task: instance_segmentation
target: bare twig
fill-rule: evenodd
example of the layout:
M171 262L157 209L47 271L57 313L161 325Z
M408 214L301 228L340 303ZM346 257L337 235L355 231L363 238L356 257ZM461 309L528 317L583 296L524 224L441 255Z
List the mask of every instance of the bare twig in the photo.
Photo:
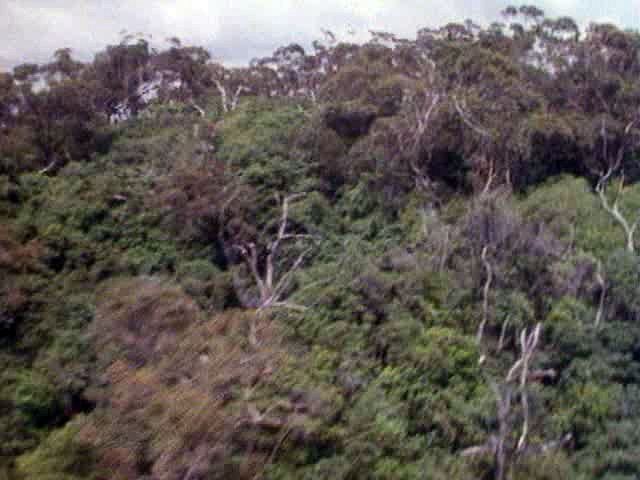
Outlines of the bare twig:
M44 168L39 171L38 173L42 175L46 173L52 169L57 165L57 159L54 159L51 163Z
M628 251L633 253L635 250L634 237L635 231L640 221L640 213L632 224L623 216L618 207L618 199L623 195L624 179L624 175L620 182L618 191L614 200L613 204L610 204L606 194L605 187L612 175L620 168L625 152L624 143L618 150L615 160L605 173L600 177L595 189L601 201L603 207L616 221L624 229L626 236L626 247ZM603 119L601 133L603 140L603 157L608 160L608 144L606 130L606 125ZM625 136L627 136L636 121L632 121L625 127Z
M312 247L307 248L299 254L291 266L276 281L276 265L278 254L283 241L295 239L310 239L312 235L302 234L291 234L287 233L289 214L289 206L291 202L303 196L305 194L294 194L284 198L282 205L282 211L276 236L267 246L266 262L264 266L264 273L261 272L258 264L259 258L258 249L254 243L236 246L243 257L252 275L258 289L260 297L258 307L259 312L272 307L277 307L304 310L304 307L280 299L287 289L294 273L298 270L306 256L311 252Z
M598 328L600 324L603 317L604 305L606 293L606 284L604 278L602 274L602 265L600 261L598 261L598 269L596 273L596 280L601 289L599 302L598 309L596 314L595 323L595 327Z
M616 166L610 168L606 174L601 178L596 187L596 191L599 196L603 207L618 223L623 229L626 235L626 247L629 252L634 252L635 250L634 235L637 227L640 222L640 214L631 224L627 221L618 208L618 198L623 194L624 178L621 179L617 195L612 206L608 201L604 187L607 181L616 167Z
M493 160L491 160L489 166L489 171L487 176L487 180L483 189L480 195L481 196L486 196L489 192L493 181L495 176L494 171L494 164Z
M508 315L507 317L503 323L501 329L500 337L499 338L497 350L498 352L502 351L502 350L504 346L504 342L507 329L510 322L510 318Z
M222 84L219 80L215 80L215 84L219 92L221 97L221 101L223 108L224 112L228 112L229 111L229 107L227 103L227 95L226 90Z
M522 431L517 444L517 450L520 451L525 447L529 429L529 409L527 389L526 387L529 377L529 366L531 358L539 340L541 328L541 323L538 323L531 333L528 334L526 328L522 330L520 337L521 358L513 365L508 374L506 381L508 383L513 380L519 370L520 376L520 390L523 415L523 420Z
M493 271L491 265L487 259L488 246L485 246L482 251L481 255L481 259L485 268L486 274L486 278L483 290L483 313L482 320L479 326L477 334L477 343L481 344L488 319L488 310L489 294L493 276Z
M204 109L203 109L195 103L195 102L192 98L191 103L191 105L197 110L200 115L200 116L204 118L206 115L206 113Z
M492 136L488 131L477 125L471 120L471 115L464 111L464 110L460 103L455 95L452 96L455 108L460 117L465 124L474 131L483 137L488 138Z

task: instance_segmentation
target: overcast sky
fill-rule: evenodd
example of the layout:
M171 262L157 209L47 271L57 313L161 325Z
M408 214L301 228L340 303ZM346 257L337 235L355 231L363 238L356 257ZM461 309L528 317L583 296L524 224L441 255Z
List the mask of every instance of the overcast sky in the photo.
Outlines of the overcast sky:
M178 36L187 44L201 45L210 50L214 58L231 63L244 63L253 57L267 55L277 47L293 41L304 44L320 36L320 28L327 28L339 33L343 39L349 39L348 30L363 36L369 29L390 31L406 36L413 36L418 28L471 18L480 24L499 19L499 13L506 5L521 2L503 0L218 0L0 0L0 68L9 68L24 61L45 62L57 48L68 47L82 60L90 60L95 52L119 40L121 31L149 33L157 43L170 36ZM585 25L588 21L611 21L625 27L640 29L640 0L542 0L534 3L552 17L568 15Z

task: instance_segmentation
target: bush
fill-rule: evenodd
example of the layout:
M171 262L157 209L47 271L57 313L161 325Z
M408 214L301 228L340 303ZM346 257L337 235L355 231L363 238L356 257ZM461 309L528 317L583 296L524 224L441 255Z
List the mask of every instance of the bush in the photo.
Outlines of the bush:
M26 480L89 480L102 478L95 470L95 457L91 448L78 439L80 418L75 422L69 423L63 428L54 431L46 437L35 450L18 458L16 471L18 478Z
M94 327L96 344L99 352L104 353L114 348L135 364L142 364L159 359L181 333L201 319L201 313L195 302L178 288L167 284L156 278L143 277L113 282L111 286L103 288L102 300L98 306Z

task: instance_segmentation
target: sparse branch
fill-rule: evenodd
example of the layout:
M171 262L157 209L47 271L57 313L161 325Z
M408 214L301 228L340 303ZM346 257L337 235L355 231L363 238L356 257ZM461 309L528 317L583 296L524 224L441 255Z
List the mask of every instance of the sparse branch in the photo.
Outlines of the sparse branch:
M252 274L260 293L261 298L265 298L268 294L266 286L258 270L258 256L256 247L254 243L250 243L245 246L238 246L238 249L243 257Z
M486 278L483 290L483 309L482 320L479 326L477 334L477 343L481 344L488 319L488 306L490 289L493 277L493 271L491 265L487 259L488 246L485 246L482 251L481 255L481 259L485 268L486 274Z
M206 113L204 109L195 103L195 102L192 98L191 103L191 105L197 110L199 114L203 119L206 115Z
M443 271L445 267L447 261L449 249L450 233L450 227L446 226L444 230L445 238L442 247L442 252L440 261L439 266L439 271Z
M520 451L525 447L529 429L529 410L528 395L526 386L529 379L529 368L531 358L537 346L539 340L541 328L541 323L538 323L531 333L528 334L526 328L522 330L520 337L521 358L516 362L509 372L506 379L507 383L511 382L519 370L520 376L520 390L523 415L523 421L522 430L517 445L517 450Z
M595 327L598 328L600 324L603 317L604 305L606 294L606 283L602 274L602 265L600 261L598 261L598 269L596 273L596 280L601 289L599 302L598 309L596 314L595 323Z
M278 298L282 295L288 286L291 278L293 274L299 267L302 262L307 255L311 252L312 248L310 246L300 254L295 261L292 266L281 278L273 289L273 297Z
M495 472L495 480L504 480L505 476L506 452L505 444L510 430L508 419L511 407L512 390L508 387L501 387L494 382L490 383L495 396L499 429L497 435L491 435L486 444L470 447L465 449L461 452L461 456L466 457L472 457L488 455L493 455L496 467Z
M414 139L414 145L413 148L415 153L419 145L420 141L426 130L430 122L431 117L439 103L441 98L440 94L436 93L436 94L431 95L431 101L426 109L420 109L416 112L417 122L418 127L415 134Z
M46 167L38 171L39 174L42 175L46 173L52 169L58 164L57 159L54 159L53 161L49 163Z
M472 120L470 114L466 113L455 95L452 96L455 109L464 123L470 128L477 133L483 137L488 138L492 136L488 131L481 127L475 124Z
M401 132L397 132L400 148L407 157L409 164L415 175L416 186L422 188L427 191L430 189L430 182L427 175L418 166L415 161L418 156L424 136L432 120L433 115L439 106L441 99L441 93L426 92L423 99L418 95L411 96L411 104L413 108L413 116L415 116L415 127L409 128L407 133Z
M503 350L506 333L507 329L510 322L510 317L508 316L503 323L501 329L500 337L499 338L497 350L499 352Z
M487 176L487 180L483 189L480 195L481 196L486 196L489 192L492 184L495 177L494 168L494 163L492 159L489 164L489 171Z
M506 438L509 432L509 427L507 418L511 408L511 390L507 388L504 395L496 384L491 384L496 398L497 411L499 427L498 440L497 438L495 456L497 469L496 474L496 480L503 480L505 471L505 444Z
M251 90L249 88L242 85L240 85L236 90L233 96L231 104L229 109L230 111L234 111L237 107L239 100L240 96L243 92L247 92Z
M220 94L222 106L225 113L232 111L236 109L240 98L240 95L244 92L250 91L250 89L244 85L239 85L233 94L230 99L226 88L217 78L214 82L218 91Z
M228 112L229 110L228 104L227 101L227 95L225 87L222 84L219 80L215 80L215 85L219 92L221 97L221 101L223 108L224 112Z
M601 177L596 186L596 191L601 201L603 207L616 221L623 229L626 235L626 247L629 252L635 252L634 235L637 227L640 222L640 213L631 224L620 211L618 205L618 200L623 193L624 183L624 177L621 179L617 193L613 203L611 205L606 194L605 187L607 182L615 170L619 168L621 161L621 155L618 156L616 163Z
M461 451L460 455L464 457L471 457L492 455L494 459L494 479L503 480L507 477L507 463L519 458L540 455L568 446L572 440L571 434L565 435L559 439L547 442L529 445L528 440L530 425L530 410L527 384L547 380L552 380L557 377L557 373L554 369L540 370L530 370L531 361L539 342L543 324L539 323L530 331L526 328L521 331L519 337L520 355L509 371L503 383L497 383L489 379L488 382L495 395L498 426L498 431L490 435L484 444L470 447ZM515 429L514 420L519 417L511 415L512 405L512 398L515 393L519 394L521 407L522 423L521 431L515 444L511 443L512 436L511 432ZM506 328L507 320L503 325L503 333Z
M633 253L635 250L634 237L635 231L640 221L640 212L633 222L628 221L619 210L618 205L618 199L623 195L624 180L624 176L622 176L616 196L612 205L608 200L605 189L607 183L612 176L621 166L625 151L624 143L618 150L614 161L600 178L596 185L596 191L601 201L603 207L624 230L626 237L626 247L628 251ZM605 121L603 119L601 130L601 135L603 139L603 157L607 160L609 155L608 150L608 145ZM636 122L635 120L628 123L624 131L625 138L629 134Z
M237 246L247 265L258 288L260 297L257 306L259 311L273 307L281 307L301 310L305 308L282 300L283 295L289 286L292 276L299 268L306 257L311 251L313 247L308 247L299 254L291 266L277 278L276 265L279 251L283 241L294 239L311 239L312 235L302 234L293 234L287 233L290 203L305 194L295 194L285 197L282 203L282 211L276 236L266 247L266 258L262 273L259 264L258 249L254 243Z

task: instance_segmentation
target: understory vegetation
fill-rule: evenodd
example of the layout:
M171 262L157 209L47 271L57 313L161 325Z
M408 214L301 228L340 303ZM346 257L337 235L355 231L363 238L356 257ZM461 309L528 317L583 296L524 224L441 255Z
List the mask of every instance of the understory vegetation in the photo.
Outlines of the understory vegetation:
M378 31L363 45L343 43L330 36L310 53L293 44L244 68L229 69L212 62L205 50L174 43L164 52L153 51L144 40L126 38L83 65L61 49L49 66L23 65L0 78L0 479L46 480L351 479L634 479L640 476L640 264L636 227L640 220L640 34L601 23L581 33L571 19L548 19L534 6L503 11L505 22L481 28L470 22L421 31L413 41ZM160 77L152 101L140 92ZM49 79L44 90L33 86L41 78Z

